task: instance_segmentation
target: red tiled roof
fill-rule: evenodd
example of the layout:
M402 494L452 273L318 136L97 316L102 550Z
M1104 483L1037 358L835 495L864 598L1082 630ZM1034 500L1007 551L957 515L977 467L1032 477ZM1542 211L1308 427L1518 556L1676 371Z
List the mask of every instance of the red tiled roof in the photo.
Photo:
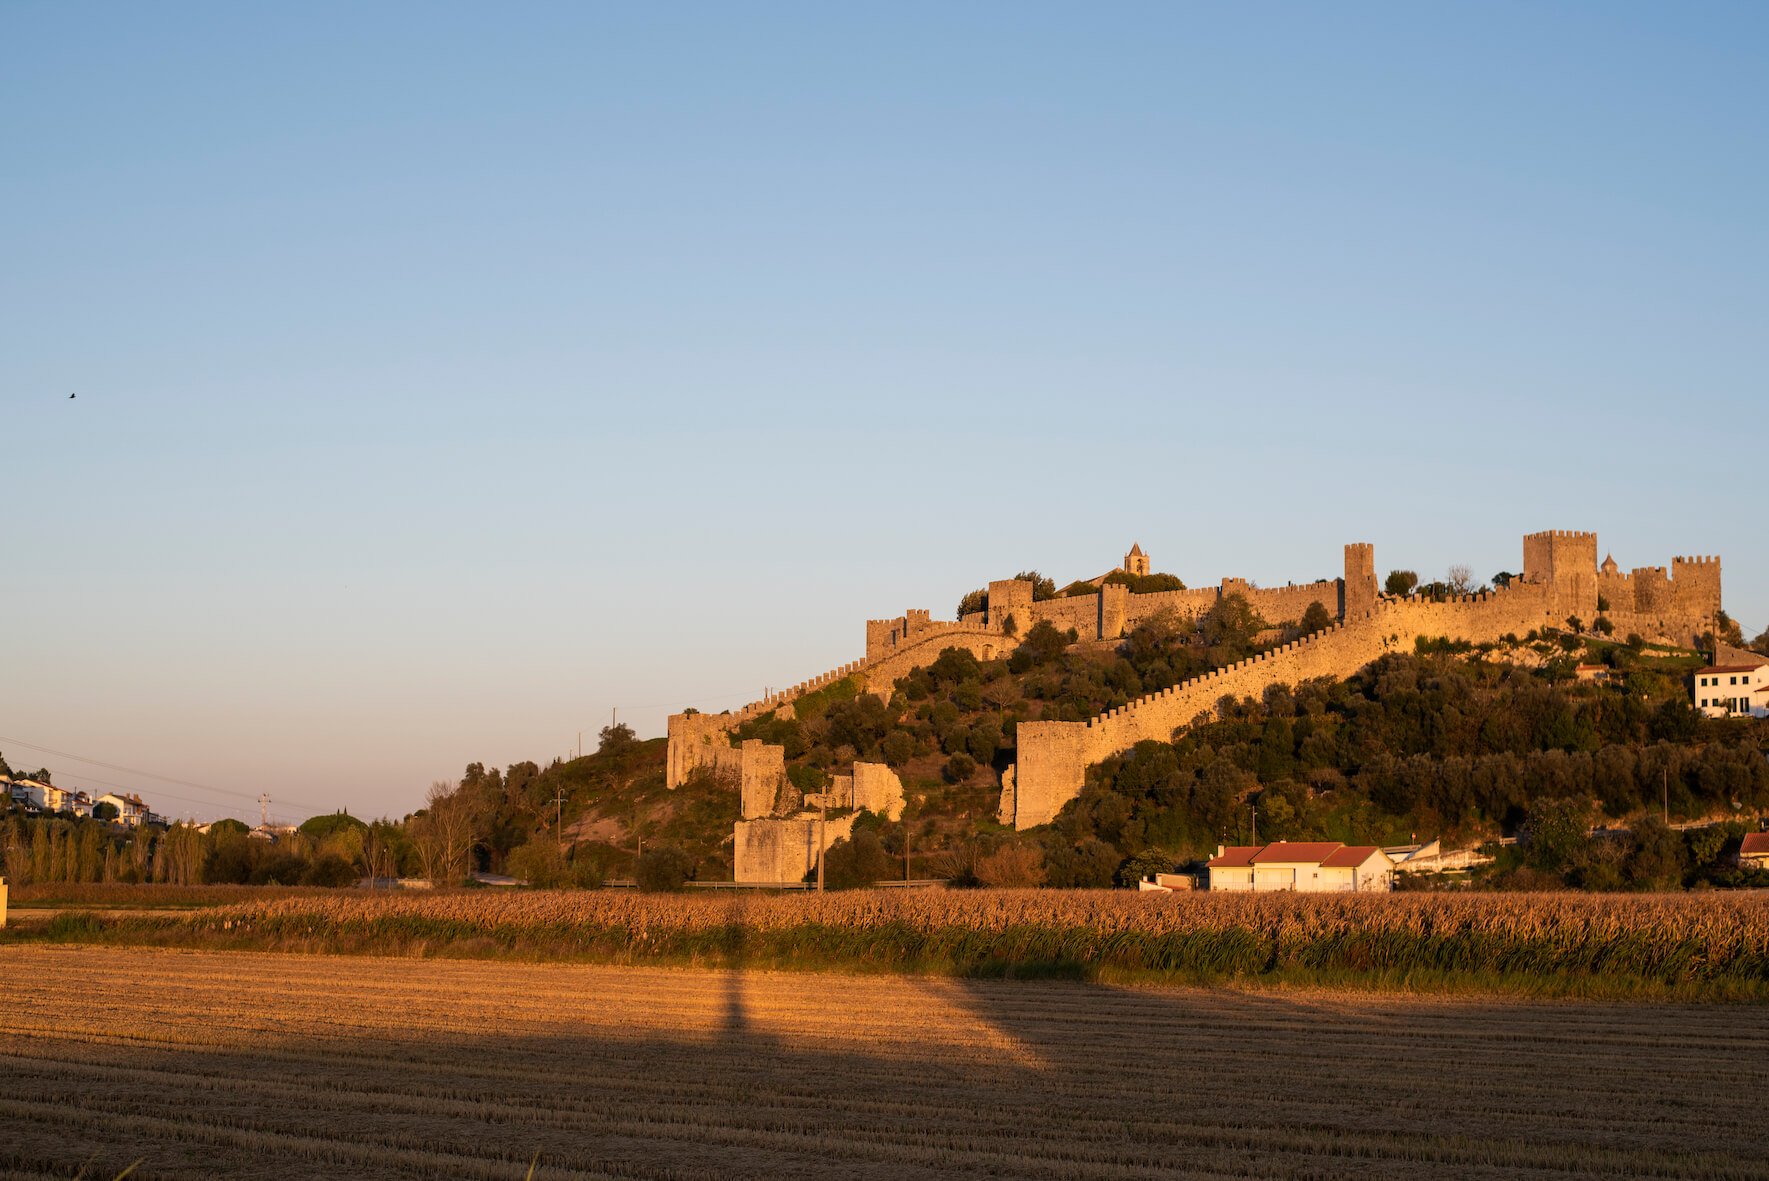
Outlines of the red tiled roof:
M1361 865L1381 849L1376 846L1342 846L1321 862L1323 867L1338 867L1355 868Z
M1214 868L1233 868L1250 866L1254 855L1259 852L1261 847L1255 846L1246 847L1226 847L1221 855L1209 861L1206 866Z
M1253 855L1252 860L1253 864L1290 863L1303 863L1318 864L1342 847L1339 842L1278 842L1267 846Z
M1746 855L1769 855L1769 832L1758 832L1745 835L1741 845L1740 853Z
M1754 672L1763 667L1763 663L1769 663L1769 659L1761 663L1756 664L1715 666L1698 669L1696 675L1727 673L1747 673Z

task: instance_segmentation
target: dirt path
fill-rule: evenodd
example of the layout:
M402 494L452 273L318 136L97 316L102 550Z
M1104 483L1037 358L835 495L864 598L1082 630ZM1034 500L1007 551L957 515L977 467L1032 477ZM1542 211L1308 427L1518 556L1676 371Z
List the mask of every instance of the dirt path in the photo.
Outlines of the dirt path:
M0 1078L0 1176L64 1175L96 1154L95 1177L145 1157L137 1176L521 1178L538 1152L541 1176L666 1178L1167 1177L1769 1177L1769 1130L1760 1116L1769 1058L1769 1009L1507 1002L1196 990L1123 990L1090 985L28 946L0 947Z

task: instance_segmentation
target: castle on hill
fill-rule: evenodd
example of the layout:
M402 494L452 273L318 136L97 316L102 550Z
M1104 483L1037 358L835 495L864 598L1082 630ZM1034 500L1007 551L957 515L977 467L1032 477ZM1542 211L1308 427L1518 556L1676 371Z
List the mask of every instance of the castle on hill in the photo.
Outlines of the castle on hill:
M1021 829L1047 823L1082 789L1086 768L1148 739L1164 741L1213 710L1222 697L1261 696L1267 687L1323 677L1343 680L1386 653L1411 651L1420 637L1485 643L1547 627L1590 626L1602 616L1615 634L1684 646L1715 627L1722 610L1719 557L1675 557L1669 566L1636 567L1624 574L1610 555L1600 565L1596 533L1546 530L1523 537L1523 572L1503 588L1443 599L1384 595L1377 584L1373 546L1362 542L1343 546L1343 574L1333 579L1266 589L1232 576L1209 588L1140 592L1102 575L1092 593L1038 600L1031 581L1014 579L989 582L985 605L954 620L935 620L927 610L911 609L896 618L866 621L864 657L734 711L712 714L687 711L669 718L667 782L672 789L702 766L742 781L745 817L739 824L738 881L776 881L819 852L804 833L766 827L793 821L752 813L752 801L775 800L774 779L784 776L784 762L758 742L732 746L731 734L746 721L772 711L790 717L795 698L845 678L858 677L861 690L888 700L898 679L956 647L986 661L1008 655L1028 629L1044 621L1084 642L1116 641L1156 615L1195 622L1224 598L1237 594L1268 621L1296 621L1317 603L1336 621L1327 629L1132 702L1084 722L1020 722L1016 734L1016 762L1002 775L1001 820ZM1149 556L1133 544L1121 568L1135 579L1150 574ZM746 858L745 824L759 846ZM878 781L870 768L856 775Z

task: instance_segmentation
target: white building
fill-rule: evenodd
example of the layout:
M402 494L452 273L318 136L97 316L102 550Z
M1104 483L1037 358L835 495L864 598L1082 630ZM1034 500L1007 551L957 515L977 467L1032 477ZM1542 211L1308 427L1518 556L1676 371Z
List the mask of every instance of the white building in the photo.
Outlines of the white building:
M1769 832L1757 832L1744 835L1739 854L1740 863L1743 867L1760 869L1769 868Z
M1392 890L1394 861L1377 846L1347 846L1337 842L1279 842L1265 846L1219 847L1217 856L1207 863L1210 889L1246 892L1345 892Z
M1769 658L1735 649L1726 649L1722 660L1712 666L1697 670L1692 690L1693 703L1698 711L1709 717L1769 717Z
M117 811L117 822L133 827L139 826L148 819L148 809L140 797L132 793L123 793L109 792L99 797L96 804L111 804Z

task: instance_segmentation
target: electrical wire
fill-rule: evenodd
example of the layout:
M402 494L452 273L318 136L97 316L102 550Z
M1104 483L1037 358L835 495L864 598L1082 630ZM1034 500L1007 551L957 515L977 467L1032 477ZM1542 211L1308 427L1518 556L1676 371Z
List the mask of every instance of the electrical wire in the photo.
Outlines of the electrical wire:
M140 769L95 759L10 737L0 736L0 743L20 747L89 765L225 796L229 796L255 803L259 802L257 795L177 778L160 775ZM280 802L321 812L326 810L308 801L278 797ZM212 802L187 799L183 802L208 803Z

